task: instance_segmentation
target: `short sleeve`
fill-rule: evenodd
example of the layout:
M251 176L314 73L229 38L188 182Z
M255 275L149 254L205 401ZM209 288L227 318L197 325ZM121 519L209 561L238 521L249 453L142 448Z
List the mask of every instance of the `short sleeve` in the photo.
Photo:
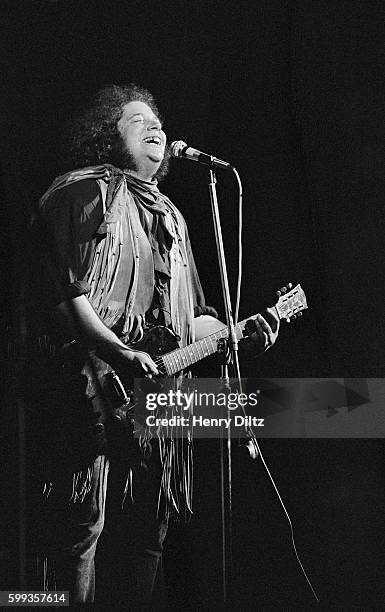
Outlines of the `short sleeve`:
M103 209L100 189L96 180L86 179L77 182L56 191L48 198L40 208L34 232L40 254L39 261L40 280L39 284L48 307L52 307L63 301L88 293L90 289L85 277L94 253L97 237L97 230L103 220Z

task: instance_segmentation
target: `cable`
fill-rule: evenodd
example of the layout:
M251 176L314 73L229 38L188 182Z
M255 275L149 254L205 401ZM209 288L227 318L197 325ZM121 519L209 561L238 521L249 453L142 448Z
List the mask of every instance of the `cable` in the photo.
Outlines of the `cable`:
M311 581L309 579L298 554L294 538L294 532L292 523L291 519L280 494L273 478L264 458L259 445L258 441L254 438L254 443L256 444L259 455L265 469L269 477L271 482L280 502L286 516L289 524L294 552L303 574L314 596L318 603L320 601L315 590L312 585Z
M243 219L243 192L242 183L239 174L234 166L232 169L237 179L239 187L238 208L238 270L237 289L236 300L235 317L234 324L236 325L238 321L239 315L240 299L241 295L242 273L242 262L243 254L242 241Z
M299 556L295 542L293 526L290 516L286 508L277 486L264 458L259 444L254 432L250 426L248 426L246 432L250 436L250 440L255 447L276 493L287 519L288 520L293 548L297 561L306 580L311 590L313 595L318 603L320 601L314 588L306 572ZM243 255L242 242L243 204L243 193L241 180L237 170L233 167L232 169L237 179L239 187L239 193L238 240L238 274L237 285L236 304L234 326L238 321L241 291L242 277L242 259ZM234 366L236 371L236 376L240 390L242 391L242 384L238 359L238 355L235 354L235 362ZM246 415L245 407L242 405L242 413Z

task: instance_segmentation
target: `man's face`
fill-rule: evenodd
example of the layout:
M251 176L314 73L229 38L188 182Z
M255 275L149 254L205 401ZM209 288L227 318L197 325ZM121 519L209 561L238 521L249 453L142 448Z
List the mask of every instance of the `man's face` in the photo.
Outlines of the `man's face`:
M133 101L126 104L123 108L123 113L117 125L123 141L126 150L133 162L133 170L139 178L146 180L150 180L157 172L165 154L166 136L162 129L162 126L158 118L147 104L139 101Z

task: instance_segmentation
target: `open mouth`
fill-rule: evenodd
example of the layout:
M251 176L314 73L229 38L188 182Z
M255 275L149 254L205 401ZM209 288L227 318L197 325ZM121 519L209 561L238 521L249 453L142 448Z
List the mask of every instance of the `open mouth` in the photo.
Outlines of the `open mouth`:
M161 141L160 137L156 136L152 136L144 139L144 142L148 144L153 144L159 146L161 145Z

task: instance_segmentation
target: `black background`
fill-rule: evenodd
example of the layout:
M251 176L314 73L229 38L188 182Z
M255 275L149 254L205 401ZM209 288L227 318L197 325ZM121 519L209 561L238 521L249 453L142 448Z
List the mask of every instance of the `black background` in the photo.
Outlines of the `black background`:
M303 1L261 0L254 2L166 2L136 1L116 2L55 1L2 2L1 63L1 171L3 286L3 318L17 326L20 286L13 283L20 275L26 255L26 224L37 199L60 170L57 142L65 119L84 105L98 88L109 83L137 82L153 91L161 108L169 141L179 139L237 165L244 187L244 267L241 317L258 311L284 282L301 282L308 296L309 312L298 322L282 329L276 347L257 361L243 365L244 376L353 377L383 377L385 334L382 309L385 301L383 233L385 188L384 161L384 4L379 1ZM380 440L265 440L262 447L293 519L300 553L325 606L382 606L384 599L382 544L384 499L383 488L383 444ZM235 463L234 501L236 589L235 601L246 607L311 606L312 598L294 558L283 513L261 465L238 459ZM168 575L170 607L214 606L220 599L220 525L218 454L212 445L200 444L196 452L197 498L196 515L189 527L176 526L170 534L165 563ZM176 159L162 188L177 204L186 218L207 302L222 310L205 168ZM218 191L231 287L235 287L237 234L236 185L231 175L218 173ZM17 482L10 469L4 516L6 537L1 558L8 570L9 589L14 587L17 570L17 501ZM17 421L11 418L4 449L10 452L17 444ZM18 407L10 400L7 415Z

